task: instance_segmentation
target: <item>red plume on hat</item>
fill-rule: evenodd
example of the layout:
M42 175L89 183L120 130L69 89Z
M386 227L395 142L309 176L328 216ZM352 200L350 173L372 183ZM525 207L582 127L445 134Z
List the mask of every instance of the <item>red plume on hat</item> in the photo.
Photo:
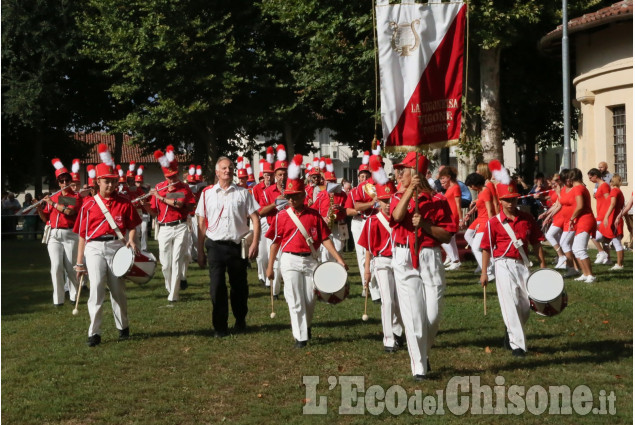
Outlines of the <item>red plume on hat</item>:
M80 169L80 163L81 163L79 159L74 159L72 162L72 173L78 173Z
M511 179L507 171L503 166L499 160L493 159L488 164L489 169L492 174L493 178L498 182L509 186Z
M194 164L190 164L188 171L187 182L190 183L195 183L196 181L195 172L196 174L196 168Z
M377 155L370 156L369 164L369 168L371 172L373 180L376 184L385 185L388 180L388 178L386 174L382 164L382 160L381 156Z
M135 179L135 182L143 182L143 177L144 167L145 166L141 165L137 168Z
M328 158L325 159L326 167L327 172L331 172L332 174L334 172L334 168L333 164L332 159Z
M51 162L55 169L55 175L58 179L60 175L65 174L70 174L66 168L64 166L59 158L53 158Z
M158 160L159 164L164 168L165 168L169 167L170 163L170 162L164 153L160 150L156 150L154 153L154 157Z
M310 162L305 164L305 169L306 173L309 173L311 171L312 167L311 163Z
M173 146L174 145L168 145L166 148L166 152L165 154L170 163L174 162L175 158L175 150Z
M120 165L117 165L116 168L117 172L119 177L123 177L124 176L124 172Z
M375 144L375 148L371 150L373 155L378 155L378 157L381 153L381 144L379 140L375 140L374 142Z
M253 170L251 164L247 163L246 164L246 168L248 176L248 182L254 182L255 180L253 173Z
M312 168L319 168L319 164L320 160L318 157L316 157L313 159Z
M321 157L319 161L319 166L320 170L325 170L326 166L326 162L324 157Z
M288 176L287 183L285 189L285 194L293 194L300 193L304 191L304 185L303 180L300 179L301 167L302 167L303 157L301 154L296 154L293 159L289 165L288 170Z
M365 164L369 164L370 156L369 151L365 151L363 156L362 159L362 164L367 165Z
M266 150L266 162L270 163L268 164L273 164L274 162L274 148L271 146L269 146Z
M88 175L88 186L94 186L94 180L96 176L96 173L95 166L91 165L88 165L86 168Z
M103 163L110 166L110 167L114 167L114 161L108 149L108 146L104 143L100 143L98 146L98 151L100 158L102 162Z
M134 172L135 171L136 163L135 161L131 161L129 164L128 170L132 172Z
M278 161L285 161L287 158L286 150L284 145L280 144L279 144L276 149L276 156Z
M160 164L165 177L170 177L176 175L178 172L178 164L175 157L174 151L174 147L170 144L166 149L165 155L161 150L154 151L154 155ZM169 159L172 158L172 160Z
M196 178L197 182L200 182L202 179L202 175L203 171L202 170L202 166L198 165L196 167Z

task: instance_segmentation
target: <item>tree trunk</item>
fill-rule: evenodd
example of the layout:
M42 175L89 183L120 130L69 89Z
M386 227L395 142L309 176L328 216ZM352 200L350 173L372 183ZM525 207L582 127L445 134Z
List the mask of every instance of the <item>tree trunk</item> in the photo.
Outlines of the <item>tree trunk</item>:
M286 146L287 154L287 161L291 161L295 153L295 142L296 138L294 136L293 127L290 123L286 122L284 124L284 137Z
M43 139L42 132L36 130L34 136L33 157L33 167L32 174L34 177L34 191L35 195L39 195L43 193L42 186L42 153Z
M484 161L488 162L493 159L503 160L501 115L500 110L500 46L492 49L481 49L479 53L481 85L481 142L483 149Z
M115 133L114 137L115 141L114 149L113 154L113 158L116 164L121 164L121 160L123 145L123 133ZM127 169L127 167L121 167Z

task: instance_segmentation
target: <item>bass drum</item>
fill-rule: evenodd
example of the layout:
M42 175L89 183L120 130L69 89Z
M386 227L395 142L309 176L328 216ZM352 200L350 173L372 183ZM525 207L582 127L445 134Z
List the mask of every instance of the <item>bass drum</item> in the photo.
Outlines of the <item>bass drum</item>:
M331 304L338 304L344 300L348 295L351 287L347 281L347 271L343 266L335 262L324 262L315 268L313 275L313 279L315 287L315 292L319 300Z
M144 284L151 280L155 272L156 266L156 259L152 253L142 251L135 255L132 249L127 247L121 247L115 254L113 261L113 273L118 277L127 279L138 284Z

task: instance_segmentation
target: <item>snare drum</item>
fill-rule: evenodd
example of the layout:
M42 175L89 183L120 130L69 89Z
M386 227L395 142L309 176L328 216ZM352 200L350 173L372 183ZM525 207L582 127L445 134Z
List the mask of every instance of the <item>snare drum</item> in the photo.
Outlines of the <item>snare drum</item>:
M142 251L135 255L132 249L127 247L121 247L115 254L113 260L113 273L118 277L123 277L133 282L140 284L145 284L153 277L156 267L156 259L152 253Z
M568 298L564 286L564 280L561 274L554 270L550 269L541 269L532 273L529 278L527 284L527 289L529 296L530 306L537 314L550 317L559 314L568 305Z
M331 304L337 304L343 301L349 295L350 286L347 280L347 271L343 266L335 262L325 262L317 266L313 273L313 279L315 287L315 292L319 300Z

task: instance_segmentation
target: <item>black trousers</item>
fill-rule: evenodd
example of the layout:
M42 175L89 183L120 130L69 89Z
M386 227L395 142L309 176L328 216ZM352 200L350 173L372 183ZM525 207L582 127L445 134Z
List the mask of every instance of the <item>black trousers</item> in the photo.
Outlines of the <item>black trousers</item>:
M245 321L248 310L247 260L242 258L240 245L231 243L220 243L207 239L205 243L208 259L210 282L210 293L212 304L212 323L215 331L228 331L228 296L225 273L228 274L231 291L230 296L233 315L238 323Z

